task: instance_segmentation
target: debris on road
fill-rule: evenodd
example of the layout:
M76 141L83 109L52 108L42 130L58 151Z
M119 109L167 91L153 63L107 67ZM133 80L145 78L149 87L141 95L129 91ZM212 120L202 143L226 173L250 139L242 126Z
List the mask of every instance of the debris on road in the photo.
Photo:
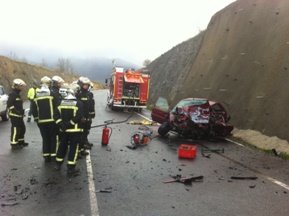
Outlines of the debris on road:
M94 191L97 193L112 193L112 187L109 187L102 189Z
M186 185L192 185L193 182L202 182L204 177L203 176L199 176L193 177L195 176L189 177L184 177L181 175L177 175L173 176L170 176L174 179L163 181L163 183L171 183L175 182L182 183Z
M157 125L157 123L153 121L144 120L142 121L131 121L126 124L137 125L142 125L149 126L153 126Z
M224 148L201 148L201 152L202 154L210 152L215 153L224 153Z
M201 154L202 156L207 158L210 159L211 158L211 154L205 154L202 152Z
M245 176L247 177L241 176L232 176L231 179L238 180L257 180L258 178L259 177L251 176Z
M8 206L14 206L20 204L17 202L13 202L9 203L1 203L2 208L3 207Z

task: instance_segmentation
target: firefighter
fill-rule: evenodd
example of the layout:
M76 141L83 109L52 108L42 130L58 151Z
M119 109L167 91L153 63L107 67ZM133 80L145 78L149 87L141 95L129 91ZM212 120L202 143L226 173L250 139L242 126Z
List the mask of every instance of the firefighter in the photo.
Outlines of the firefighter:
M79 172L79 170L75 169L78 153L81 134L84 131L81 127L81 122L83 119L83 106L82 102L75 97L76 86L74 83L67 92L67 96L62 100L55 113L55 120L57 125L59 125L61 137L59 148L58 147L56 158L56 165L55 169L59 171L64 160L68 146L69 146L68 158L67 165L67 174L70 178Z
M88 152L85 151L85 149L90 149L94 145L88 141L88 136L91 126L93 117L94 119L95 117L95 107L94 109L95 104L93 96L93 94L90 90L91 85L91 81L86 77L80 77L78 81L78 82L80 86L80 90L77 96L78 99L83 102L84 115L84 119L83 126L84 130L82 134L80 148L80 155L88 155Z
M35 96L36 92L36 87L35 85L29 89L27 95L27 97L30 102L30 108L28 113L27 122L30 122L31 121L32 109L33 100Z
M19 79L14 79L13 81L12 88L13 90L9 95L7 103L7 108L11 123L11 136L10 140L11 148L14 149L19 149L29 145L24 140L26 129L23 118L24 118L24 115L23 102L20 96L20 93L26 85L26 84L23 80Z
M34 118L38 125L42 139L42 151L45 162L50 162L51 160L55 160L56 154L56 140L57 130L56 125L54 119L54 99L51 93L49 88L51 81L50 77L45 76L41 78L41 88L37 89L35 98L33 103L32 110Z
M51 93L54 98L54 107L57 108L57 107L60 103L61 102L61 98L62 98L60 93L59 91L63 84L64 84L64 80L59 76L53 76L52 79L52 85L50 91L51 89Z
M50 87L51 94L53 97L53 102L54 112L60 104L61 102L62 97L60 92L60 88L63 86L64 82L64 81L61 77L56 75L57 76L53 76L51 80L52 80L51 85L51 89ZM56 140L57 144L55 145L59 146L60 139L59 136L59 129L57 125L56 126Z

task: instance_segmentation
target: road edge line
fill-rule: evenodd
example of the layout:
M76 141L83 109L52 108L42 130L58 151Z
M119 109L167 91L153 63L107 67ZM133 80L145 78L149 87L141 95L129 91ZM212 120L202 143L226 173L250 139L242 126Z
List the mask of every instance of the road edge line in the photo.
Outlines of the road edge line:
M99 211L97 200L95 187L93 174L91 158L90 154L86 156L87 175L88 177L88 187L89 191L90 205L91 215L94 216L100 216Z

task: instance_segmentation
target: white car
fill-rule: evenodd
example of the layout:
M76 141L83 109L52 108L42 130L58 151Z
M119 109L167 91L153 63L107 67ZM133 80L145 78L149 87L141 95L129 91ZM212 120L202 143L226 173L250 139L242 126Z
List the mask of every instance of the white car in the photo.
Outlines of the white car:
M8 114L6 108L8 99L8 95L5 92L3 86L0 85L0 115L2 119L2 121L7 121L9 119Z

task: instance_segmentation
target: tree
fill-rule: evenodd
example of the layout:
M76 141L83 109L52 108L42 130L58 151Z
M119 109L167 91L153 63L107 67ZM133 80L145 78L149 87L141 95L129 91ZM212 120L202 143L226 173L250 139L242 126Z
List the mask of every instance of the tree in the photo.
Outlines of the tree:
M147 59L145 59L143 63L143 66L146 67L151 63L151 60Z
M67 58L59 58L57 64L57 69L61 72L67 72L71 74L73 73L73 67L71 61Z

